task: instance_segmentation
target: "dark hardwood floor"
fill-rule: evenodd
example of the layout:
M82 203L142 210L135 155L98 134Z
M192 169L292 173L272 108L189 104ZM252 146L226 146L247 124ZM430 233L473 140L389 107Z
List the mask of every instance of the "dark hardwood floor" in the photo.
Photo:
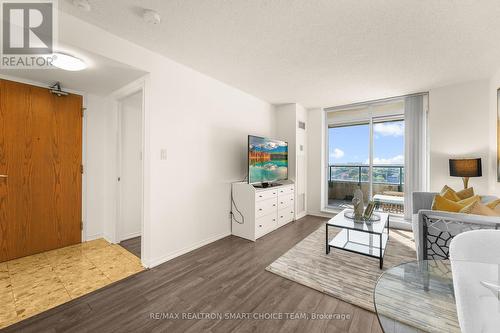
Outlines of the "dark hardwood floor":
M7 328L5 332L223 332L341 332L357 333L382 332L375 314L336 299L266 271L265 267L324 223L325 219L314 217L306 217L270 233L255 243L236 237L230 236L174 259L157 267L140 273ZM225 313L229 312L243 314L288 313L349 314L351 320L287 320L278 318L269 320L237 319L155 319L151 317L158 313L170 314Z
M136 256L140 258L141 258L141 236L133 238L120 242L119 245L121 246Z

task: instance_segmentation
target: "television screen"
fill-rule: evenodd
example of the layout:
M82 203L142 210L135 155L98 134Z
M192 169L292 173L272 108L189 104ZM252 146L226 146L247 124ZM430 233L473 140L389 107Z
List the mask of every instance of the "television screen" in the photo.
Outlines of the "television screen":
M253 136L249 135L248 140L248 180L249 184L271 182L281 180L286 180L288 177L288 143L283 141Z

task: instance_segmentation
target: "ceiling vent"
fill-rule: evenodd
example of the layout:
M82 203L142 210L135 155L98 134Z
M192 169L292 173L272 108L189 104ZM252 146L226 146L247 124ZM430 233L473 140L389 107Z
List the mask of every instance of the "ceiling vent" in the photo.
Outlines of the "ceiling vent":
M73 0L73 5L81 10L89 12L91 11L91 6L88 0Z
M161 23L161 17L159 13L153 10L149 9L145 9L143 13L143 18L146 23L156 25Z

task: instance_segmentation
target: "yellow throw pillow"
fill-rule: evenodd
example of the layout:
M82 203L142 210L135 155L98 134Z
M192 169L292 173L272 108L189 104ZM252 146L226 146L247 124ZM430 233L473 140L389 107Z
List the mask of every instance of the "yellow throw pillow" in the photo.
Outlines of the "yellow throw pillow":
M452 201L457 202L461 200L453 189L449 188L440 195L447 199Z
M500 216L500 212L494 210L485 205L478 201L476 201L460 210L460 213L473 214L477 215L490 216Z
M470 204L475 202L479 202L481 201L481 197L478 195L465 199L461 200L456 203L458 203L464 206L466 206Z
M445 192L449 190L454 191L452 188L446 185L444 185L444 186L440 192L440 195L444 195Z
M461 191L456 192L456 194L461 200L469 198L474 196L474 191L473 187L469 187L469 188L461 190Z
M494 200L486 204L486 206L492 209L496 209L496 208L500 203L500 199L495 199L497 200Z
M465 207L465 206L459 203L447 199L440 195L436 195L434 198L432 205L432 210L444 211L453 212L458 212Z

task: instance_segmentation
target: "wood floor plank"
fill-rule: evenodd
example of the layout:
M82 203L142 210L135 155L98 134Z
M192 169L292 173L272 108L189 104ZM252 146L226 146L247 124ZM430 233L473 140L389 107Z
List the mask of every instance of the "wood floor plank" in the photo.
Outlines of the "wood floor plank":
M139 258L141 258L141 237L139 236L133 238L122 241L118 244L121 246L131 253L133 254Z
M254 242L231 236L222 239L151 269L133 276L7 328L5 332L196 332L353 332L381 332L376 316L372 313L266 271L265 267L282 255L326 221L322 218L308 216L275 231ZM194 320L165 318L153 319L152 315L208 312L223 315L229 313L289 313L346 314L350 316L350 320L332 320L324 319L268 320L226 319L222 318Z

